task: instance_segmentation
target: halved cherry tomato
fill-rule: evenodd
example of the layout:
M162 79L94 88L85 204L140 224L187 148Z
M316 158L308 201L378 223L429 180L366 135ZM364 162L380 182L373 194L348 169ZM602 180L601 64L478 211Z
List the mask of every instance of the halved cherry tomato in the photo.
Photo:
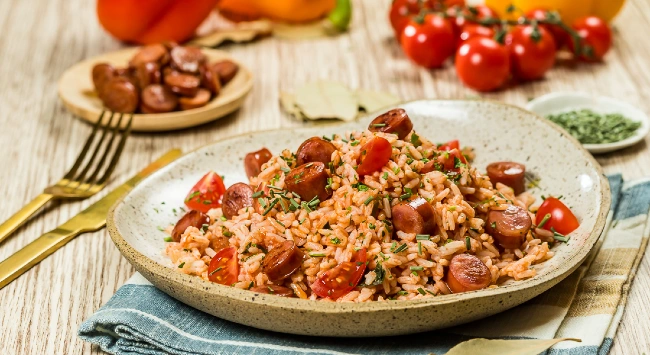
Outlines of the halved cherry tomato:
M467 164L467 160L460 151L456 148L452 148L451 150L447 150L438 156L438 163L440 163L445 171L454 171L459 172L459 164Z
M457 149L460 150L460 147L459 140L452 140L448 142L440 145L438 145L437 149L440 150L449 151L453 149Z
M200 181L198 181L190 191L185 200L185 204L188 208L202 212L207 213L210 209L220 207L222 197L226 190L223 181L219 175L213 171L209 171Z
M210 281L224 285L231 285L237 282L239 273L239 264L237 258L237 250L234 246L220 250L211 260L208 270L208 277Z
M361 154L359 157L358 162L357 173L361 176L368 175L380 170L384 166L387 164L390 159L392 152L391 144L385 139L381 137L374 137L373 139L361 147Z
M539 208L536 214L536 223L540 223L546 214L550 214L550 219L544 224L542 228L547 230L551 230L551 228L561 234L566 234L570 233L579 227L580 223L570 209L558 199L553 197L547 197Z
M360 250L355 254L350 262L344 262L322 274L311 286L313 292L320 297L328 297L332 299L336 299L346 294L355 288L363 275L366 268L367 254L365 248Z

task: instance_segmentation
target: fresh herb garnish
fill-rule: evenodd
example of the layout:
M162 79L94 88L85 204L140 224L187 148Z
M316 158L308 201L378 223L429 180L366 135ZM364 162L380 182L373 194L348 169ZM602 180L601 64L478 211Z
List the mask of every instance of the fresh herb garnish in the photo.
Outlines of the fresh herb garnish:
M364 205L368 205L369 204L374 200L374 196L372 196L368 197L364 202Z
M547 116L547 119L557 124L566 130L574 137L583 144L600 144L617 142L633 136L641 125L641 122L634 121L618 113L599 114L588 109L572 111Z
M428 234L417 234L416 236L416 240L428 240L430 239L430 235Z
M548 221L551 217L551 214L550 213L546 213L543 218L537 226L537 228L542 228Z
M171 237L168 237L164 238L164 241L167 242L172 242L173 240L173 238Z
M215 273L223 269L223 267L219 267L217 268L211 272L210 271L209 276L211 276Z
M389 175L388 174L387 172L384 172L382 176L382 177L384 180L388 180Z
M413 145L417 147L421 145L420 137L414 132L411 134L410 141Z
M327 255L324 253L310 253L308 254L312 257L324 257Z
M330 239L331 243L337 245L341 243L341 241L338 237L334 237Z
M370 126L375 127L384 127L387 125L384 123L376 123L378 124L373 124Z
M469 236L466 236L465 239L465 244L466 248L468 251L471 250L471 241Z
M394 250L394 253L399 253L404 251L408 249L408 245L405 243L404 243Z
M185 262L183 262L177 266L179 267L177 268L183 268L185 264Z
M263 216L267 215L274 207L279 201L279 198L275 198L275 199L271 201L269 205L263 212Z
M418 288L417 290L421 295L425 295L426 293L423 288Z
M203 233L207 232L209 225L210 224L202 224L201 229Z

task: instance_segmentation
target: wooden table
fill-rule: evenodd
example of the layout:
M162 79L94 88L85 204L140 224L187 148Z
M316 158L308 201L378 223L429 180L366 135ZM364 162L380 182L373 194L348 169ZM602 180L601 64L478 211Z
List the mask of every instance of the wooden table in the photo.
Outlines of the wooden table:
M124 46L103 32L95 17L95 1L33 0L0 0L0 140L3 149L0 158L0 220L4 220L51 182L61 177L72 164L90 130L89 125L71 117L57 98L56 82L66 68L83 59ZM354 19L351 32L338 38L299 42L265 39L253 44L225 48L252 69L256 76L254 89L241 110L213 123L185 131L157 134L133 134L108 190L122 182L170 148L177 147L187 150L236 134L257 130L298 127L304 125L279 110L278 97L279 90L291 90L305 82L323 78L341 81L353 87L370 88L392 92L407 100L422 98L461 98L477 94L459 83L452 67L432 72L418 68L407 61L393 38L387 19L388 0L357 0L354 5ZM79 340L76 335L80 323L106 302L135 270L118 252L105 231L81 236L0 291L0 354L58 354L101 353L99 349ZM546 80L522 85L505 91L481 95L486 98L522 105L530 98L553 91L583 91L621 98L650 113L650 70L648 66L650 47L647 24L650 19L650 3L644 0L631 0L615 23L615 48L606 57L606 64L580 65L574 68L560 66L548 73ZM614 343L612 354L639 354L650 349L650 260L647 256L642 263L631 290L625 314ZM0 247L0 261L95 201L104 193L87 201L52 204ZM646 142L622 151L597 157L607 172L622 172L627 179L650 175L650 156Z

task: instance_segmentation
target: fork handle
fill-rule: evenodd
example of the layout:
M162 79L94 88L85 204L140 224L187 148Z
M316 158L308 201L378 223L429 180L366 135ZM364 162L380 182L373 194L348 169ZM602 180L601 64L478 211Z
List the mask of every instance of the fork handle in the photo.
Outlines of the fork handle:
M5 286L51 254L67 243L80 233L80 231L69 231L61 228L57 228L43 235L15 253L0 263L0 289L4 288Z
M35 213L44 205L49 201L54 198L54 196L46 193L42 193L17 212L6 221L0 225L0 243L21 226Z

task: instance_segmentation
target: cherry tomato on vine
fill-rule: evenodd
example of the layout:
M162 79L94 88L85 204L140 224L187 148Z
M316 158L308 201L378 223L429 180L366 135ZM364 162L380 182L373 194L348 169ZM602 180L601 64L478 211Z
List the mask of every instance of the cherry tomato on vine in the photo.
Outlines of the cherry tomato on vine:
M411 20L402 32L401 43L404 52L412 61L421 66L428 68L441 67L445 60L453 54L455 47L455 36L450 22L442 16L435 14L427 14L423 19L419 17Z
M503 45L492 39L488 38L477 37L469 40L459 47L456 55L455 64L457 74L463 83L469 87L479 91L491 91L499 88L505 83L509 76L510 70L510 58L508 49Z
M468 19L475 18L481 21L488 18L499 19L498 13L491 8L485 5L476 5L478 6L467 7L455 6L447 8L447 16L450 18L454 32L459 36L462 31L464 26L468 23L473 22Z
M383 166L387 164L390 159L392 152L392 146L387 140L381 137L374 137L374 138L361 147L361 154L359 157L358 162L357 173L362 176L364 175L368 175L380 170Z
M542 228L550 231L552 227L557 232L565 235L572 232L579 227L580 223L570 209L558 199L553 197L547 197L539 208L536 214L536 223L540 224L546 214L550 214L550 219L544 224Z
M391 8L389 12L389 19L394 32L397 39L400 40L401 34L410 21L412 16L416 15L420 12L420 8L418 0L395 0L392 4Z
M210 281L224 285L231 285L238 281L239 265L237 258L237 249L234 247L230 247L221 250L212 258L208 270L208 277Z
M495 35L495 30L491 27L484 26L477 24L473 23L469 23L464 25L460 34L459 39L458 46L462 45L463 43L472 38L478 37L493 38Z
M612 33L607 23L600 18L595 16L587 16L578 19L572 24L572 28L576 31L581 38L582 52L579 59L592 62L601 61L610 48L612 43ZM573 41L570 42L570 47L573 51Z
M516 27L506 39L506 44L510 51L510 57L512 73L515 77L524 80L533 80L542 78L545 74L555 63L556 48L552 34L539 25L536 32L534 26L530 25L521 25Z
M556 45L556 49L560 49L564 47L571 39L569 34L563 29L559 25L543 24L538 25L544 28L552 34L554 40ZM525 15L526 18L530 19L545 20L547 17L547 10L543 8L537 8L529 10Z
M320 297L328 297L332 299L336 299L348 293L356 287L363 275L366 268L367 253L365 248L358 251L349 262L344 262L326 272L317 278L315 282L311 286L313 292Z

